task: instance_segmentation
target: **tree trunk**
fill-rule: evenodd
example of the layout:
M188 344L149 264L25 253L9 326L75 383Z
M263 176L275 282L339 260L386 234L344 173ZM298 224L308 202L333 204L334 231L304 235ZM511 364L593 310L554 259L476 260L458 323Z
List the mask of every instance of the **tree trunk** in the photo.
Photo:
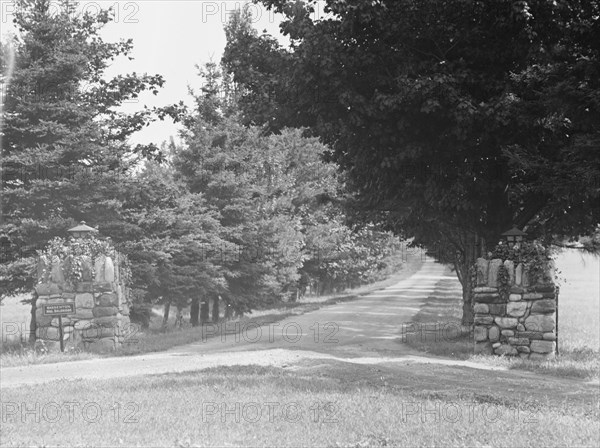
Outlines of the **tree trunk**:
M171 299L169 299L164 305L163 318L162 324L162 328L164 331L167 327L171 303Z
M477 257L482 256L485 249L485 240L477 235L472 234L466 239L467 245L462 247L463 254L455 260L454 265L458 278L462 286L463 309L462 324L464 326L472 328L474 323L474 318L472 298L471 267L475 264Z
M463 308L462 325L471 328L473 325L474 319L472 299L471 285L470 278L463 286Z
M198 325L199 321L200 301L198 297L194 297L191 302L190 311L190 321L193 327L195 327Z
M205 298L201 303L200 312L200 317L201 323L205 323L209 321L210 317L209 310L209 304L208 299Z
M36 340L36 329L37 325L36 318L36 309L37 295L37 291L32 294L31 316L30 321L29 334L28 339L30 344L35 344ZM22 342L22 334L20 338Z
M183 308L182 306L178 304L177 307L177 313L175 325L175 328L178 328L180 331L183 327Z
M217 323L219 320L219 302L220 298L218 294L215 294L213 298L212 319L212 323Z

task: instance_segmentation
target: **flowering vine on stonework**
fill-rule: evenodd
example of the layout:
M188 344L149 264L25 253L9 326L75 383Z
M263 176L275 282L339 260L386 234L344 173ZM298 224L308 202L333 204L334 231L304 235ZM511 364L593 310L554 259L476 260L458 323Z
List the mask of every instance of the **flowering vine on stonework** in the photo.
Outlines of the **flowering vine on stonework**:
M515 244L511 247L505 243L498 244L490 255L490 259L512 260L516 264L522 263L527 270L532 280L543 278L545 274L551 270L553 257L551 248L547 247L536 241L525 241ZM499 275L503 277L504 283L508 283L509 277L508 271L504 272L501 268Z
M43 270L41 277L37 280L40 282L49 275L54 261L61 260L61 266L63 275L66 281L72 285L79 283L83 278L83 270L84 262L87 260L91 269L92 280L95 278L95 262L98 257L103 256L110 257L115 261L117 257L117 253L115 249L109 241L97 238L94 236L87 236L84 238L70 238L66 240L60 237L56 237L49 242L44 250L38 251L38 255L42 263ZM129 262L126 256L119 254L119 276L122 282L126 285L130 283L131 279L131 270Z

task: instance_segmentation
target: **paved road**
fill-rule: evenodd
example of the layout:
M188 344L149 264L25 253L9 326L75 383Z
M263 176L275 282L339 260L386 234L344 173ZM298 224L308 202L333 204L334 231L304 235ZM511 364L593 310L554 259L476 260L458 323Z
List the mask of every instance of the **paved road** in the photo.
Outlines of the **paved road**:
M0 371L0 383L2 387L41 383L59 379L74 380L84 378L113 378L149 374L190 371L218 366L255 364L259 365L288 366L304 359L328 359L363 364L386 362L431 362L457 364L457 361L429 360L420 356L402 343L402 332L411 329L410 324L411 319L438 282L443 279L455 279L448 290L448 294L460 294L460 288L454 277L447 274L444 267L428 259L416 274L389 287L372 293L356 300L323 307L318 310L261 327L252 325L244 326L227 322L225 328L210 326L205 327L206 338L199 342L160 353L129 357L108 358L52 364L5 368ZM225 330L221 336L208 337L217 330Z

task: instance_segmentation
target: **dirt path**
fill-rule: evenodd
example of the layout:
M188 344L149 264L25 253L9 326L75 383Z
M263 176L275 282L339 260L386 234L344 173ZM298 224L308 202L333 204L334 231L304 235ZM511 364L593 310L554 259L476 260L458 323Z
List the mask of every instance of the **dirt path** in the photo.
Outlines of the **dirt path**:
M0 371L0 384L2 388L60 380L101 379L199 370L221 366L244 365L261 365L297 370L316 370L323 375L331 375L349 381L368 381L374 368L396 386L431 393L454 393L458 390L475 393L496 393L527 389L530 396L562 398L583 398L597 395L597 386L582 381L535 375L527 372L505 371L469 362L423 356L402 343L402 332L411 330L411 319L441 279L453 280L448 289L449 294L460 293L460 287L455 278L448 275L443 266L427 260L416 274L389 287L372 293L356 300L324 307L318 310L260 327L226 323L221 336L208 337L219 329L209 324L204 329L207 338L199 342L155 354L7 368ZM490 387L489 375L496 377L495 386Z

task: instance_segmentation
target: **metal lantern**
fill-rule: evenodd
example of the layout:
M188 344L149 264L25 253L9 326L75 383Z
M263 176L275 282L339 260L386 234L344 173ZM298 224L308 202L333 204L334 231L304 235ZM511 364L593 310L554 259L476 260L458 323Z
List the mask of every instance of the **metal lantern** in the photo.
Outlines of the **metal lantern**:
M98 234L98 230L85 224L85 221L81 221L79 225L68 230L74 238L84 238L88 235Z
M516 244L522 242L525 237L528 234L519 229L514 225L511 229L501 234L511 248Z

